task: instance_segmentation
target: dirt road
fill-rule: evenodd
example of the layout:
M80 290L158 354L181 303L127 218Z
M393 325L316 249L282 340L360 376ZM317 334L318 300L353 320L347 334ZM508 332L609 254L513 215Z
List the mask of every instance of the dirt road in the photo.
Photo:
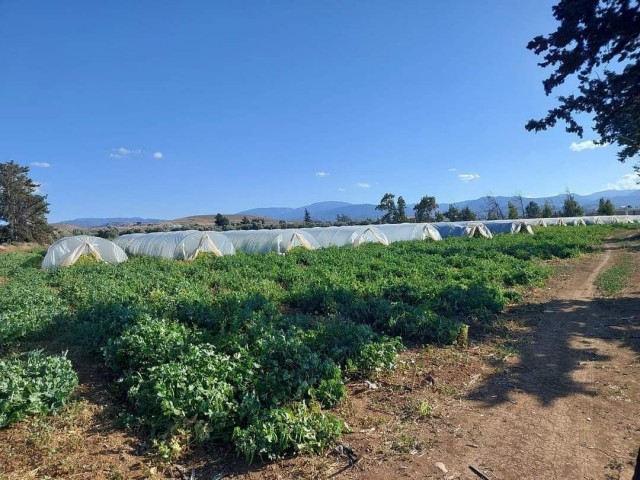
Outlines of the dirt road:
M537 324L528 344L522 349L519 359L492 374L462 400L459 411L450 411L449 415L459 426L457 433L443 443L441 460L452 472L439 478L479 478L466 469L468 465L475 465L493 479L606 479L631 478L640 439L640 326L639 255L636 242L611 242L602 253L551 284L550 296L540 299ZM599 298L594 283L598 275L620 259L623 251L633 253L624 257L633 261L636 267L629 287L616 298ZM508 314L517 318L521 314L517 309Z

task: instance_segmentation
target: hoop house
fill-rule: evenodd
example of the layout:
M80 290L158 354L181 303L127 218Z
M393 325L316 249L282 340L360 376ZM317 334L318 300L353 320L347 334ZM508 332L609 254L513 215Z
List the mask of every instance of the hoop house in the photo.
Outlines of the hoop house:
M266 230L256 230L228 231L224 233L231 242L237 251L241 251L247 253L261 253L274 252L280 254L284 254L297 247L301 247L311 251L320 248L320 246L314 237L310 234L299 229L278 229Z
M533 219L526 219L522 220L528 225L532 226L547 227L547 223L545 219L541 218L535 218Z
M557 217L559 218L546 218L544 219L548 226L566 226L565 220L563 218Z
M385 234L376 227L370 226L345 226L341 227L320 227L301 229L315 238L321 247L340 246L358 246L364 243L376 243L388 246L389 242Z
M565 217L563 220L566 225L571 226L586 226L586 223L582 217Z
M604 223L602 219L599 217L585 217L584 220L587 225L601 225Z
M443 239L437 229L428 223L403 223L401 224L388 224L376 225L374 228L385 235L389 243L401 241L424 240L431 240L438 241Z
M50 246L43 260L41 268L46 269L73 265L84 255L90 255L98 261L113 264L121 263L127 260L127 255L119 246L108 240L101 238L92 236L80 235L81 236L66 237L59 240Z
M143 235L132 239L128 246L128 253L135 255L140 255L190 261L194 259L201 253L212 253L217 256L234 254L235 250L229 239L221 233L209 231L198 231L190 230L175 232L156 232Z
M533 235L533 231L530 225L528 225L525 221L521 220L517 221L505 220L496 220L494 221L487 221L483 222L489 231L493 234L513 234L524 233Z
M125 252L129 252L128 248L132 241L137 238L144 236L148 234L142 233L134 233L128 234L121 235L115 238L113 242L122 248Z
M439 222L433 224L440 234L442 238L455 237L477 237L492 238L492 234L486 226L479 222Z

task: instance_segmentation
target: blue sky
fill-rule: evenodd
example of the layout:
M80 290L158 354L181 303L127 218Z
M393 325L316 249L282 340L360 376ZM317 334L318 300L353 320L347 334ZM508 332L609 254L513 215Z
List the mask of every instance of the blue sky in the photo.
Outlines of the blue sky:
M376 203L386 191L401 195L410 203L429 193L444 202L519 192L535 196L559 194L568 188L581 195L613 187L635 187L631 163L619 164L613 147L589 148L590 134L581 140L560 128L535 135L524 130L527 119L543 115L554 100L545 97L540 81L547 75L524 45L534 36L554 30L551 7L556 1L462 0L447 2L404 1L189 1L38 2L23 0L0 2L0 160L27 164L51 202L51 221L91 216L140 216L166 218L271 206L298 206L324 200Z

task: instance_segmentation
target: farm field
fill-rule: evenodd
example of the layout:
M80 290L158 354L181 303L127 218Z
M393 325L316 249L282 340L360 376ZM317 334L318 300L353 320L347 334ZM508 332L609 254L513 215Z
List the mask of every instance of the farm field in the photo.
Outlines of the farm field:
M536 327L516 319L522 311L529 320L532 298L572 269L582 269L601 250L604 237L637 234L632 225L537 229L534 236L497 236L492 239L450 239L440 242L417 242L293 252L285 256L270 254L199 258L191 263L138 257L117 266L83 262L62 270L40 271L43 250L0 254L0 403L0 478L190 478L214 478L218 475L283 478L323 478L335 474L366 477L383 471L392 477L403 474L402 464L426 461L405 474L438 477L430 454L444 444L439 430L467 431L473 423L466 411L451 419L446 411L468 391L477 394L500 385L501 377L483 371L485 361L504 374L527 345L526 334ZM637 248L630 239L607 259L624 258L624 264L600 265L604 277L589 280L618 297L638 283L621 281L620 276L633 277ZM344 446L339 454L331 454L340 442L351 445L360 462L350 468ZM440 451L448 461L458 454L452 449ZM500 391L494 403L508 402L506 392ZM624 471L615 464L609 473ZM617 462L627 461L628 451Z

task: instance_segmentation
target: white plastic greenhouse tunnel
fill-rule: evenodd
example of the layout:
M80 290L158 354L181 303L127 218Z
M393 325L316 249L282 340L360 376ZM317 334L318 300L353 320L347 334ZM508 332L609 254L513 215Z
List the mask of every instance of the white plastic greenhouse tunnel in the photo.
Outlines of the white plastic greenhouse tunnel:
M224 235L218 232L189 230L174 232L155 232L137 236L131 240L127 246L127 253L134 255L139 255L189 261L193 260L201 253L209 253L219 256L235 254L235 249L231 241Z
M533 231L532 227L522 220L492 220L482 222L492 234L513 234L524 233L533 235Z
M479 222L439 222L432 224L439 232L442 238L455 237L477 237L492 238L492 234L484 224Z
M365 243L375 243L385 245L390 244L384 233L374 226L342 226L340 227L321 227L307 228L301 229L306 233L311 234L322 248L333 246L358 246Z
M601 225L604 223L601 217L589 216L588 217L584 217L583 219L586 225Z
M443 239L437 229L432 225L428 223L402 223L400 224L384 224L372 226L380 232L384 234L390 244L391 243L402 241L423 240L431 240L438 241Z
M223 234L230 240L237 251L241 251L247 253L263 253L274 252L279 254L283 254L287 253L294 248L299 247L309 250L314 250L321 247L311 234L305 232L300 229L265 229L263 230L244 230L228 231Z
M564 223L569 226L586 226L586 223L582 217L566 217L564 218L563 219Z
M546 219L542 218L535 218L533 219L524 219L523 221L528 225L534 227L547 227L547 223Z
M50 246L43 260L41 267L43 269L48 269L73 265L84 255L92 256L96 261L112 264L116 264L126 261L128 257L122 248L110 241L102 238L91 236L82 235L78 236L66 237L59 240Z
M125 234L117 237L112 241L119 246L126 252L128 252L128 248L132 241L137 238L142 237L146 235L145 233L134 233L130 234Z

